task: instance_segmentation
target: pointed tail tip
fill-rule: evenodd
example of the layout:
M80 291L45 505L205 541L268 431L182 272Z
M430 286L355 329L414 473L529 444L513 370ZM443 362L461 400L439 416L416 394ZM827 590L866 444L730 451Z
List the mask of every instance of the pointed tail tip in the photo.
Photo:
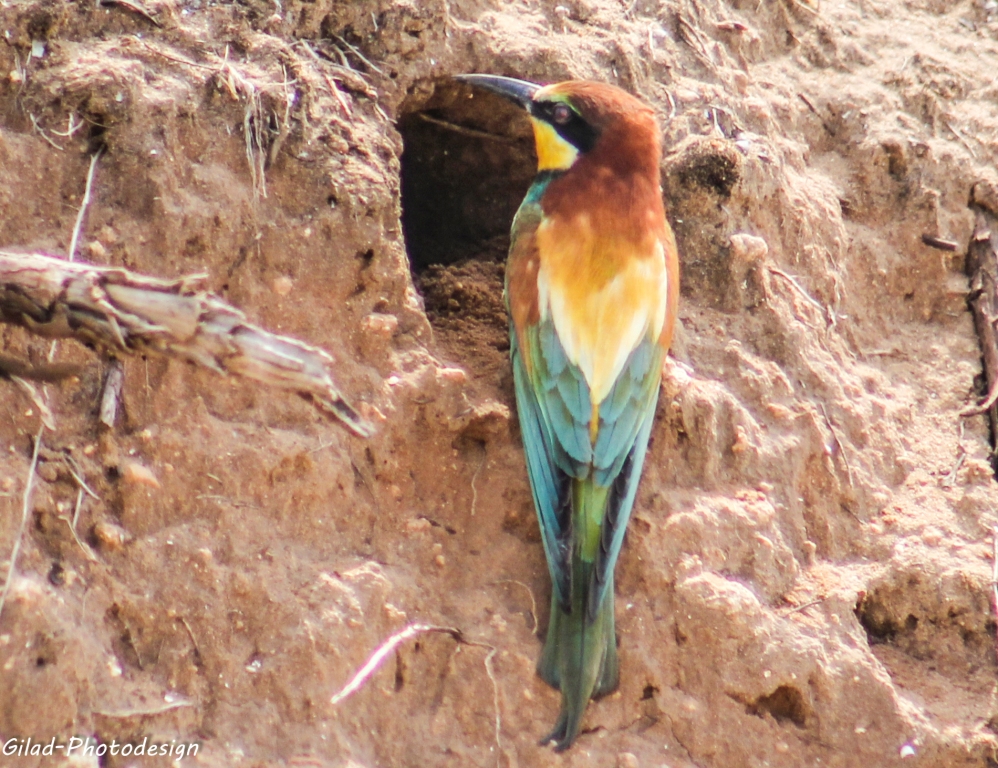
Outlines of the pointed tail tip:
M573 744L575 740L575 734L570 739L563 734L557 736L554 731L538 741L538 746L546 746L554 742L554 747L553 751L557 753L562 753L568 750Z
M554 748L554 752L558 753L562 753L568 750L573 744L574 740L564 739L559 741Z
M554 752L559 753L564 752L570 748L581 731L581 723L586 707L584 706L578 711L574 711L564 703L555 726L552 731L539 741L539 746L546 746L554 742Z

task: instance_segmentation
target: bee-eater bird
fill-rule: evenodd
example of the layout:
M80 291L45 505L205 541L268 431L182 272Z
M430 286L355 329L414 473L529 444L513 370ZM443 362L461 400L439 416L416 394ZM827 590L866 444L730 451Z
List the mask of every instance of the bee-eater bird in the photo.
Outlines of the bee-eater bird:
M671 343L680 292L675 239L665 216L660 187L661 136L653 109L617 87L588 81L570 81L544 86L499 76L467 75L459 79L507 97L525 108L533 127L539 170L513 221L505 281L505 298L511 321L511 354L518 411L532 492L553 587L550 623L537 671L541 678L562 692L561 712L554 729L541 743L556 742L558 752L567 749L577 737L589 699L610 693L619 684L614 615L614 570L636 494L655 413L665 356Z

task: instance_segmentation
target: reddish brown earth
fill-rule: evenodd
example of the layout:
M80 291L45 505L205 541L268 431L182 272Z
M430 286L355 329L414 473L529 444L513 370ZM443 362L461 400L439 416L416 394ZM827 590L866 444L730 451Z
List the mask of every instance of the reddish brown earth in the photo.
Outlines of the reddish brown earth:
M964 259L974 220L967 204L975 181L998 178L998 23L992 3L879 0L747 3L586 0L223 3L151 1L138 6L30 0L0 3L0 243L67 252L92 153L102 146L79 258L169 277L204 271L212 288L264 326L330 350L340 386L378 422L374 438L356 438L301 399L163 359L126 359L122 415L110 431L96 417L107 357L62 341L55 359L84 365L81 376L46 389L56 428L46 431L20 555L0 621L0 737L198 742L201 750L183 766L633 766L699 768L908 765L937 768L998 766L995 622L990 605L991 543L998 502L985 419L958 415L982 394L980 354L967 306ZM547 81L579 77L615 82L654 103L665 131L664 192L684 261L682 315L644 479L617 576L621 690L590 707L583 736L565 756L535 745L555 720L559 697L534 676L549 590L515 421L500 291L505 232L533 171L528 129L512 108L457 86L449 76L475 70ZM39 414L37 404L9 380L0 380L0 575L15 544ZM383 640L413 621L459 628L471 645L434 633L404 643L358 693L335 705L329 700ZM3 326L1 353L39 363L51 343ZM74 538L71 526L79 491L68 456L98 498L83 495ZM67 765L65 758L0 758L3 766ZM170 759L103 758L102 766L171 765ZM958 243L952 254L922 244L923 233ZM158 488L134 472L136 461L154 474Z

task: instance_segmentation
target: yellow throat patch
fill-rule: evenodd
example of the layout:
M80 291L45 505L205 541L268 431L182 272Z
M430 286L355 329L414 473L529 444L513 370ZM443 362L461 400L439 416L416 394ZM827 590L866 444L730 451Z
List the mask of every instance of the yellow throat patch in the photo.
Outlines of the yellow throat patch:
M575 161L578 155L578 149L561 137L550 123L530 117L533 128L538 159L538 171L550 170L555 171L568 169Z

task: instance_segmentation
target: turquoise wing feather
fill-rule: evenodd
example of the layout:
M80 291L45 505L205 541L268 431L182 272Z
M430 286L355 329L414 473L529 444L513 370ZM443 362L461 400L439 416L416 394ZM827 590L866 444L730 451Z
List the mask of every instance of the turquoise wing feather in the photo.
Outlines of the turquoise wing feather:
M559 603L567 606L569 598L569 543L565 534L568 527L566 517L570 508L570 477L557 466L554 459L557 444L527 372L515 331L511 335L511 356L518 413L531 489L540 524L542 539L552 582Z
M657 341L647 337L633 350L622 372L605 400L601 403L599 432L594 449L594 478L598 486L611 486L600 534L600 542L588 597L587 618L594 619L612 581L612 575L623 541L641 475L660 390L661 371L665 353Z

